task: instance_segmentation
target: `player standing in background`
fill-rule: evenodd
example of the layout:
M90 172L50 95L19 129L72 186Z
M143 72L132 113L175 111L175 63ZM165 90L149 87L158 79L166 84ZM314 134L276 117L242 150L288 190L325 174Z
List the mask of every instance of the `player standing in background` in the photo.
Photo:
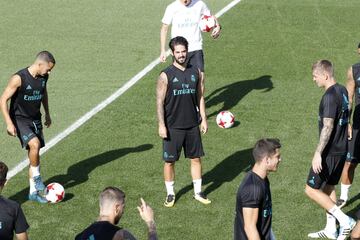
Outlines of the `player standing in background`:
M162 20L162 25L160 35L160 42L161 48L160 61L165 62L166 58L166 42L169 25L172 25L171 30L171 38L178 36L184 37L189 42L188 56L188 60L190 64L200 69L203 74L204 72L204 55L202 49L202 37L199 25L200 20L203 15L211 15L210 11L206 5L202 0L175 0L174 2L168 5ZM212 31L211 36L215 39L220 36L221 27L216 17L216 27Z
M245 240L249 239L268 240L275 240L275 237L272 231L272 204L270 187L270 183L267 176L270 172L274 172L276 171L281 160L280 150L281 146L279 139L261 139L257 141L253 150L253 156L255 160L255 163L251 171L248 172L241 184L237 193L236 206L236 213L234 225L234 240Z
M50 127L51 123L51 119L49 110L47 88L46 88L49 75L55 64L55 60L52 54L47 51L43 51L37 54L35 61L32 65L19 71L14 75L11 78L0 99L0 106L7 128L7 133L11 136L18 136L22 146L28 150L28 156L30 161L29 176L30 191L29 192L29 200L36 201L42 203L47 203L47 201L42 195L45 189L43 182L40 175L40 158L39 154L40 148L45 146L42 129L42 124L40 108L42 103L45 111L45 126ZM10 109L8 109L8 102L11 98Z
M27 222L24 214L19 204L11 200L5 198L0 195L0 240L14 240L14 231L17 240L28 240L27 229L28 231L29 226ZM4 162L0 162L0 194L3 189L7 181L7 176L8 168Z
M191 159L191 172L194 188L194 198L204 204L212 203L201 190L202 186L202 169L201 158L204 154L200 132L199 125L203 134L207 132L208 128L205 110L204 91L204 80L198 68L186 62L188 50L188 43L186 39L182 37L176 37L170 40L169 46L172 52L173 58L173 64L161 72L157 84L157 112L159 128L159 135L163 140L164 177L167 195L164 205L171 208L175 202L174 182L175 174L175 163L179 158L183 147L184 149L185 157Z
M341 208L346 205L346 202L348 199L349 190L353 181L354 177L354 172L356 167L359 162L360 158L360 137L359 133L360 123L360 63L352 65L348 70L347 75L347 80L346 87L349 95L350 115L350 120L352 111L353 113L352 122L352 126L350 121L348 127L349 136L347 160L344 166L341 178L341 193L340 197L337 202L337 205ZM360 55L360 43L359 43L357 51ZM354 99L355 99L355 103L354 112L352 109Z
M327 238L332 239L345 240L355 225L355 221L343 213L336 203L335 185L337 185L345 162L347 150L347 127L349 120L349 107L348 94L346 88L336 83L334 76L334 71L332 63L327 60L320 60L312 65L312 71L313 81L320 87L326 90L321 100L319 108L319 125L320 139L314 154L305 189L307 196L326 210L327 220L325 229L308 235L311 238ZM338 219L340 227L339 234L337 233L336 221Z

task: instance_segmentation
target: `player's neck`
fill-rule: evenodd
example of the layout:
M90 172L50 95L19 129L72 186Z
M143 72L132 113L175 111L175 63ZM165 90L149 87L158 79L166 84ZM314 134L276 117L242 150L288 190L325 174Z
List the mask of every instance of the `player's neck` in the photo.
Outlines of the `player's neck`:
M182 71L184 71L186 68L186 63L182 64L180 64L175 61L173 63L174 66Z
M266 169L258 163L255 163L255 164L252 169L253 172L263 179L265 179L267 177L268 173Z
M37 66L33 64L34 65L32 65L29 67L28 68L29 73L31 74L33 78L36 78L38 75L38 71Z
M105 221L109 222L114 225L115 225L115 221L113 217L111 217L108 215L100 214L99 219L98 217L98 221Z
M336 84L336 83L335 79L330 79L329 83L326 85L325 85L324 89L326 90Z

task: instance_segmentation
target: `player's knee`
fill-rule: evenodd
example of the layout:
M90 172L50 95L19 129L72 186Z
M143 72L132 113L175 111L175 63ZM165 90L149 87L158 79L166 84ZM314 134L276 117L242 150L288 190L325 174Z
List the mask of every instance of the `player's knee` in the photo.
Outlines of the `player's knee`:
M192 159L191 160L192 164L201 164L201 158L194 158Z
M307 196L311 198L312 194L314 189L313 190L310 186L306 185L304 191Z
M33 138L28 144L30 150L39 150L41 145L39 140L37 138Z

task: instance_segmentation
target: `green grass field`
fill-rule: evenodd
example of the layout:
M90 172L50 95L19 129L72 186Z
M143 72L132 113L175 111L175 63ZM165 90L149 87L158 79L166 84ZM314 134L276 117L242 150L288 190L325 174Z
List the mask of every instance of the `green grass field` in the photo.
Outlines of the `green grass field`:
M346 69L358 60L355 48L360 39L357 0L332 1L326 0L244 0L220 19L223 29L221 38L215 41L205 36L207 104L209 119L209 132L202 138L207 156L203 159L204 189L213 203L206 207L193 200L188 160L182 159L176 165L176 188L178 200L174 208L166 209L161 205L166 195L162 178L161 142L157 134L155 103L155 85L158 74L167 64L160 65L116 101L48 152L42 158L42 173L47 183L55 181L64 185L67 195L63 203L42 206L25 200L28 190L27 171L23 171L11 180L2 194L21 203L31 227L29 232L32 239L70 239L98 217L98 192L110 184L123 188L127 195L126 209L120 225L129 229L140 239L146 239L146 231L136 209L141 196L155 209L159 238L164 239L232 239L236 191L243 177L252 164L251 149L257 139L263 137L279 137L282 143L282 162L278 171L270 176L273 201L273 227L277 239L302 240L309 232L322 229L325 223L325 212L305 197L303 191L313 152L317 143L317 109L322 93L311 80L311 64L317 59L326 58L335 62L337 80L344 84ZM0 31L7 36L1 38L0 87L4 87L11 73L31 62L33 54L44 47L53 51L58 61L49 85L54 127L47 131L47 138L52 137L117 89L158 55L159 23L166 4L172 1L109 1L66 1L52 2L33 1L24 3L8 2L0 8ZM25 156L16 139L7 138L4 125L0 138L0 159L13 166ZM239 121L234 128L226 130L218 128L215 123L216 113L223 109L231 110ZM357 177L351 190L351 200L345 211L352 215L359 205L359 182ZM208 5L216 12L231 1L209 1ZM33 16L29 10L39 8L45 15Z

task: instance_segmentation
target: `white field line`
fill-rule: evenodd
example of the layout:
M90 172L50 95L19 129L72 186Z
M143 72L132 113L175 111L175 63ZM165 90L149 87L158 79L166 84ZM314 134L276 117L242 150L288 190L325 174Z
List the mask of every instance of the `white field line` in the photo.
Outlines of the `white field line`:
M114 93L84 115L66 129L57 135L48 142L45 147L40 150L40 156L46 152L62 140L71 134L95 115L106 107L118 98L141 79L149 72L160 63L159 59L157 58L137 74L128 81L120 88ZM29 160L30 159L26 158L9 171L7 178L10 179L21 171L29 165ZM217 17L220 17L232 8L242 0L234 0L214 15ZM170 51L167 51L167 57L170 53Z

